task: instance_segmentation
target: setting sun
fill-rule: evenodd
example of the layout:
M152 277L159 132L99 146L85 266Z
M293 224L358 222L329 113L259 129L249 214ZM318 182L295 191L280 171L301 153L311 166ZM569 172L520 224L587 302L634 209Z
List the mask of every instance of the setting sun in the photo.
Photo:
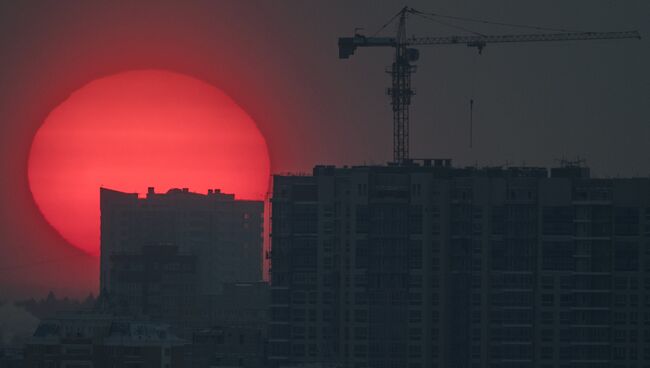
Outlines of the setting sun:
M208 189L218 188L241 199L263 199L267 191L270 164L265 140L252 118L226 94L217 88L195 78L167 71L146 70L125 72L95 80L80 88L51 112L35 135L30 152L28 173L30 188L36 203L48 222L71 244L93 255L98 255L100 234L99 187L105 187L122 191L143 193L152 186L161 192L175 187L188 187L192 191L205 193Z

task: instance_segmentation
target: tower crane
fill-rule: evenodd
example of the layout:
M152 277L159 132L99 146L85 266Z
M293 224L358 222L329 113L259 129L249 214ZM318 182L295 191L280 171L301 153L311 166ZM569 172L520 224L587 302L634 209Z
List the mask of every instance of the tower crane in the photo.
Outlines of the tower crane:
M409 108L414 91L411 86L411 74L415 72L415 65L411 64L419 59L419 50L412 46L464 45L477 49L480 55L487 44L500 43L546 42L555 41L618 39L641 39L639 31L605 32L569 32L565 31L550 33L516 34L504 35L486 35L475 32L471 35L465 35L434 37L407 37L406 30L406 21L409 14L424 16L434 16L438 14L424 13L409 7L403 7L384 27L397 18L399 19L396 37L368 37L355 32L354 37L343 37L338 39L339 59L347 59L360 47L391 47L395 49L395 55L394 60L388 72L391 77L391 87L387 89L387 93L391 98L393 117L393 159L395 163L403 163L409 159ZM483 23L505 24L483 21L479 21ZM463 18L446 16L448 18L467 19ZM521 26L528 28L542 28L536 27Z

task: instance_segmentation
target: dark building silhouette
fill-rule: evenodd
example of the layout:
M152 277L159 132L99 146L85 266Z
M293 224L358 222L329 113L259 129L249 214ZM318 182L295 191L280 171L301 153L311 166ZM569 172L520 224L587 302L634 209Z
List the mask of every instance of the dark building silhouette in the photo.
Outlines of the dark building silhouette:
M71 299L67 297L57 298L54 292L50 291L46 297L38 300L32 298L15 302L15 305L24 309L34 316L41 320L46 318L53 317L58 313L66 311L70 312L74 311L85 310L87 311L92 310L97 300L91 292L84 300Z
M253 282L251 283L224 283L221 294L210 296L206 304L208 308L208 316L203 321L202 328L195 330L192 339L192 345L193 367L231 367L254 368L267 366L267 333L269 304L270 296L268 282Z
M25 368L58 367L103 367L182 368L190 365L190 346L188 342L177 337L163 324L136 321L104 314L86 313L75 313L62 315L42 321L31 339L26 345L24 355L24 364Z
M312 176L275 176L272 203L271 298L269 336L269 359L273 367L311 364L359 368L426 367L540 367L644 367L650 365L650 178L590 179L588 169L573 164L550 170L532 167L488 168L453 168L449 160L425 160L397 166L315 167Z
M20 348L16 348L0 347L0 367L5 368L25 368L24 362L24 349Z
M137 316L149 318L154 321L166 322L172 325L176 333L183 337L191 336L191 331L200 325L205 314L202 308L202 301L197 291L198 285L198 276L196 270L196 256L188 254L179 254L178 247L169 245L159 245L157 246L144 246L138 253L126 252L116 252L111 256L110 267L112 281L109 285L108 293L114 306L113 311L121 315Z
M266 337L259 328L253 326L229 324L231 325L213 327L201 330L195 332L192 341L192 351L193 367L224 367L257 368L266 367Z
M197 290L200 295L220 294L224 282L257 281L262 280L262 225L263 201L236 200L232 194L224 194L217 190L209 190L207 195L190 192L186 189L173 189L164 194L156 193L150 187L145 198L139 198L136 193L125 193L104 188L100 189L101 228L100 290L111 290L116 279L111 272L113 268L110 263L114 256L124 257L128 254L141 254L144 246L169 244L177 247L181 264L183 255L196 256Z
M211 326L247 326L253 328L258 328L266 336L266 329L268 322L268 318L270 294L269 284L266 282L256 282L252 283L225 283L221 294L209 297L209 314L207 322Z
M107 189L101 189L101 302L105 310L120 316L167 323L172 327L171 332L193 343L191 367L226 366L260 367L265 363L268 314L268 284L262 281L262 223L263 202L235 200L234 196L212 189L205 195L190 192L186 189L174 189L164 194L155 193L152 187L144 198Z

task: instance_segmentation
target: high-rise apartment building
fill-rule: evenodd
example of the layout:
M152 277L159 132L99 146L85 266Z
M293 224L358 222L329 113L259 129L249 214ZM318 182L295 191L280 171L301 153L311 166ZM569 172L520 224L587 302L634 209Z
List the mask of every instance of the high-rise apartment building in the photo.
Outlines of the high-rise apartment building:
M114 253L110 260L110 270L111 278L116 281L109 284L108 293L113 311L121 315L125 315L141 317L145 316L154 321L164 322L170 324L176 334L184 338L191 336L191 332L200 326L205 319L206 312L203 301L207 298L201 298L198 289L198 279L196 269L196 255L180 254L177 247L169 245L143 246L139 252Z
M269 337L269 359L275 367L309 363L356 368L415 368L444 367L466 368L565 367L650 367L650 178L590 179L588 168L570 165L550 170L531 167L489 168L453 168L449 160L424 160L404 165L345 167L316 166L311 176L275 176L272 201L271 299Z
M232 194L225 194L217 190L209 190L207 194L192 193L187 189L173 189L165 193L156 193L152 187L143 199L135 193L127 193L101 188L100 192L101 226L100 290L109 291L134 285L113 285L121 282L134 283L133 273L123 267L145 268L148 257L161 258L161 262L173 269L165 275L174 274L187 279L187 271L196 272L197 294L212 295L221 293L223 284L227 282L247 282L260 281L262 277L263 217L263 201L236 200ZM174 251L146 254L145 249L167 249L163 246L172 246ZM111 272L119 268L123 277ZM119 263L117 268L111 264L113 260ZM134 265L138 260L142 261L140 265ZM167 280L169 284L175 280Z

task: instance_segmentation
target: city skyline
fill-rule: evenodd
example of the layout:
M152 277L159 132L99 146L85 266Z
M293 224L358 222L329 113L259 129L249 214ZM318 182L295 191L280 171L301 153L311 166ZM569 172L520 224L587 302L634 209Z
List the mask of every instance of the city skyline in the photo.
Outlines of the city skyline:
M392 57L388 51L365 50L350 61L337 60L337 38L351 35L358 26L371 35L404 5L398 2L381 4L334 2L305 4L298 2L248 4L202 2L142 2L120 6L71 1L63 4L37 3L7 3L2 5L3 30L0 46L6 56L0 67L6 79L2 86L2 121L1 200L7 204L2 213L0 258L12 261L0 265L8 274L0 284L1 293L21 297L33 293L44 295L54 286L59 294L84 295L96 286L97 262L72 248L41 218L26 184L27 154L34 134L52 108L77 89L95 78L130 70L156 68L188 74L224 90L254 118L269 145L272 173L309 171L314 164L380 164L390 160L391 113L384 92L390 81L383 71ZM644 104L648 101L648 38L635 42L599 42L508 47L488 46L480 56L465 47L452 50L422 49L413 83L417 91L412 109L411 148L414 157L452 157L460 165L496 166L501 164L552 166L555 159L586 157L596 176L647 176L645 137L650 136ZM470 3L441 2L434 5L416 1L407 5L422 11L555 28L602 31L638 29L642 36L649 32L644 18L649 5L642 1L619 3L599 1L540 3L531 1L508 4L499 1ZM459 30L413 19L411 32L417 35L443 35L463 33ZM474 97L474 148L468 148L469 98ZM479 26L479 33L514 33L512 28ZM75 273L56 272L62 265Z
M650 3L644 0L508 1L298 1L267 2L148 0L134 2L38 1L0 3L0 285L0 367L79 366L299 368L650 368L650 75Z

